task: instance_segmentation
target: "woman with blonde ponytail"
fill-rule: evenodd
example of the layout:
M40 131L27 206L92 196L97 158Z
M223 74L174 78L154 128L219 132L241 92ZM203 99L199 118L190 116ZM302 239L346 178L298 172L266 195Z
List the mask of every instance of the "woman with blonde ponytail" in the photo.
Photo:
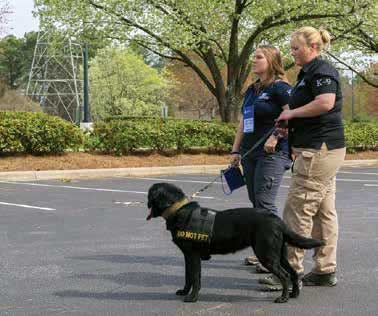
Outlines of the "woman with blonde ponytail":
M288 258L291 265L302 278L304 286L333 286L337 284L336 273L336 254L338 235L338 223L335 205L336 179L336 173L343 163L345 155L345 147L344 132L341 113L342 105L342 96L339 75L334 66L320 57L322 51L330 48L330 34L325 30L306 26L295 31L291 37L291 53L297 65L302 67L298 75L297 82L292 90L289 102L289 109L283 111L276 121L288 121L288 130L278 129L282 135L288 132L290 149L295 159L290 187L283 213L283 218L287 225L298 234L327 241L325 245L316 249L313 257L314 264L311 272L305 275L303 266L304 250L288 246ZM274 277L268 277L260 280L260 283L266 284L270 290L281 290Z

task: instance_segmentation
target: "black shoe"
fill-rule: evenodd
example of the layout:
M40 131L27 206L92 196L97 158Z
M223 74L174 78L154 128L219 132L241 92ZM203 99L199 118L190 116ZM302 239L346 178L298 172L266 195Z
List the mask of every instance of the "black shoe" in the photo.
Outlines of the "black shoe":
M336 285L337 283L336 273L335 272L326 274L319 274L311 272L307 274L306 274L303 279L303 285L308 286L327 286L331 287Z

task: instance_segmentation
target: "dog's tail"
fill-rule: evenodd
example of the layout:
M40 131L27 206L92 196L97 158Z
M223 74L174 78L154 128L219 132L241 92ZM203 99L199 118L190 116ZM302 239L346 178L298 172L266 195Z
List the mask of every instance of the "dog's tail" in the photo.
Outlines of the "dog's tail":
M285 238L289 245L303 249L310 249L325 245L325 241L324 240L320 240L309 238L304 237L298 234L286 227L286 230L284 234Z

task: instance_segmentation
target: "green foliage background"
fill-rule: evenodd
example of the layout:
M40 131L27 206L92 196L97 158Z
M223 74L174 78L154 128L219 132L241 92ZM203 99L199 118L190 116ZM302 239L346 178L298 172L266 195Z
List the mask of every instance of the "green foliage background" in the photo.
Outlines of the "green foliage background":
M169 93L169 83L167 79L156 70L145 64L141 56L134 53L130 50L118 47L119 48L107 48L99 50L95 58L91 60L89 71L91 110L91 116L94 121L105 119L107 117L117 115L139 115L156 116L160 115L162 105L166 103Z
M138 118L134 117L119 119L112 119L95 123L93 131L84 133L77 127L59 118L41 113L0 111L0 153L16 153L20 152L34 154L44 154L49 153L58 154L68 150L76 150L83 149L90 152L98 152L108 154L124 155L131 154L136 151L148 149L161 153L174 150L180 152L190 151L195 148L204 150L211 153L228 151L231 149L236 130L236 124L190 120L181 120L144 117ZM378 122L345 122L345 130L347 149L349 153L363 150L378 150Z
M355 47L367 54L375 51L376 0L282 0L278 1L258 0L188 0L184 1L134 0L36 0L36 11L40 18L42 28L49 29L58 28L65 31L75 38L82 38L91 30L97 42L110 39L118 43L126 44L131 42L169 60L177 60L194 71L216 99L222 121L229 122L237 120L245 84L251 69L251 55L258 45L270 43L288 52L290 35L295 29L304 25L311 25L317 28L324 27L332 33L334 47L338 52L355 51ZM366 31L366 39L359 33Z
M95 124L94 131L86 137L85 148L88 151L97 151L119 155L130 154L141 148L148 149L152 149L161 152L172 149L183 152L199 147L211 152L222 151L228 151L231 149L236 130L236 125L227 123L197 121L197 120L152 119L144 118L133 118L121 120L111 120L107 122L99 122ZM354 152L364 150L378 150L378 122L361 122L357 123L345 122L345 130L347 149L348 152Z

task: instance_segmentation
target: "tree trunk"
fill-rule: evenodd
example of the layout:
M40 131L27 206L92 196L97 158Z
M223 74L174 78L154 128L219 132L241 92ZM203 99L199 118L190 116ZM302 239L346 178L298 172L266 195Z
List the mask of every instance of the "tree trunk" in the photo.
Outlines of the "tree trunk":
M228 102L229 106L228 108L229 110L230 122L234 122L238 121L239 117L240 108L241 104L241 96L237 93L234 91L233 95L231 95Z
M225 99L226 99L225 114L225 122L235 122L237 121L239 116L238 113L240 112L241 100L242 98L239 85L235 83L237 80L237 78L230 78L229 84L226 90L226 94Z
M227 105L227 101L225 95L220 95L220 93L217 93L216 98L218 103L219 113L221 117L221 121L223 122L227 122L226 119Z

